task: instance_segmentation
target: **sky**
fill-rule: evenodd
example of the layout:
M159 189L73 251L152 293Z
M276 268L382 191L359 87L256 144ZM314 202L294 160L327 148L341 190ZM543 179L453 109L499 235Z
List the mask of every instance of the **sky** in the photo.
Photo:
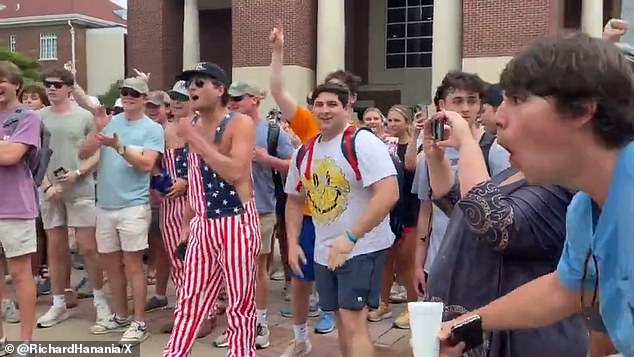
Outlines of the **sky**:
M113 2L118 5L122 7L127 8L127 0L110 0Z

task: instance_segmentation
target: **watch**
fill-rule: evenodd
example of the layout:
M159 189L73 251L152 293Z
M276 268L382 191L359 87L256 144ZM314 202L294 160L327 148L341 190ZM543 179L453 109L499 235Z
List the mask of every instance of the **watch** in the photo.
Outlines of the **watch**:
M125 155L126 150L126 146L125 145L121 145L117 148L117 152L121 155Z

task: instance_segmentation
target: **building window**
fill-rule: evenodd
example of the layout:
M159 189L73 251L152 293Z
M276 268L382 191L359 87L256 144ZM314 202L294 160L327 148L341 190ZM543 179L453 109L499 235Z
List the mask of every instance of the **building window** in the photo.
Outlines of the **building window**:
M9 37L9 50L11 53L15 53L16 51L16 45L17 43L16 36L15 34L11 34Z
M57 60L57 35L54 33L40 33L40 60Z
M432 60L433 7L433 0L387 0L386 29L386 65L387 69L402 68L430 68Z

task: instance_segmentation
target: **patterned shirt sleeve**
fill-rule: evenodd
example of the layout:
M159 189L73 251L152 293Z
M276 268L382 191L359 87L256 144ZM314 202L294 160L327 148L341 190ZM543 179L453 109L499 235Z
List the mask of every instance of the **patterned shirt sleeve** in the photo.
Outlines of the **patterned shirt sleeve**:
M469 191L458 204L463 211L466 221L472 230L481 240L485 240L492 244L496 250L503 251L508 245L510 232L514 223L514 212L510 204L506 202L498 186L489 181L486 182L479 184Z

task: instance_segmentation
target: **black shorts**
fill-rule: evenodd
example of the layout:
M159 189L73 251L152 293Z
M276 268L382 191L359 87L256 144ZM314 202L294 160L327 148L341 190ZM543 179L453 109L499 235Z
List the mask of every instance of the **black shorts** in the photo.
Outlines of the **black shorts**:
M315 278L321 309L325 311L335 311L339 309L358 311L366 307L375 308L379 307L381 280L388 249L356 256L350 259L342 266L333 271L329 270L328 267L315 263Z

